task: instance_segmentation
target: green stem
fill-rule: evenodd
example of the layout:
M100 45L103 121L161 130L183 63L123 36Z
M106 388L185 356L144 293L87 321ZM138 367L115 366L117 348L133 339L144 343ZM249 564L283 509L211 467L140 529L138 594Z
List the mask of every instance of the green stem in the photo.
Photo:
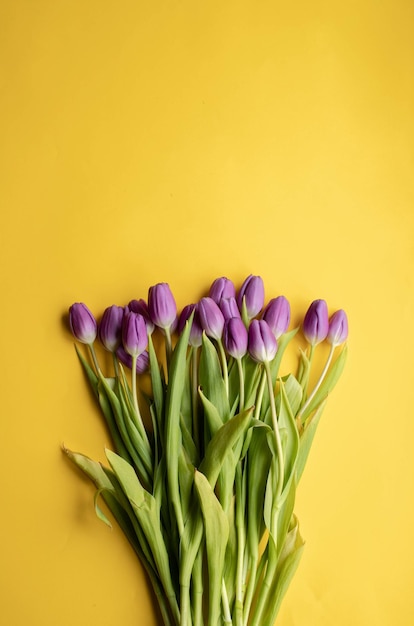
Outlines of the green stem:
M239 395L239 410L241 413L244 409L244 401L245 403L244 394L244 375L241 357L236 359L237 363L239 376L239 386L240 390Z
M271 372L269 362L264 363L267 378L270 401L272 421L274 431L277 455L278 469L278 475L276 491L274 498L274 502L278 501L283 489L284 479L284 465L283 452L278 423L276 410L274 393Z
M190 607L190 595L188 586L184 587L181 584L180 589L180 619L179 626L192 626L192 623Z
M193 603L194 626L203 626L204 622L203 615L203 572L202 568L203 564L203 551L200 549L197 554L194 564L192 577Z
M262 592L262 586L264 583L263 576L265 577L267 572L268 564L269 544L267 544L256 567L254 581L254 591L253 596L259 595L256 598L256 602L253 609L252 619L250 621L248 614L245 614L245 626L261 626L260 619L258 619L258 610L260 603L264 604L265 598L261 599L264 594Z
M263 398L265 386L266 384L266 371L263 371L258 392L256 401L255 416L256 419L260 419L260 415Z
M296 418L299 423L302 416L311 403L320 387L326 375L332 360L333 354L335 349L335 345L332 345L326 362L324 367L318 380L314 388L304 404L299 411Z
M165 336L166 356L167 370L166 377L168 383L168 374L172 353L172 344L170 328L166 328L165 331Z
M97 374L100 370L100 369L96 354L93 344L88 344L88 346L92 359L96 372Z
M218 343L221 360L222 365L222 369L225 386L227 398L229 397L229 391L228 370L227 361L226 356L221 339L219 339L217 343Z
M198 414L198 355L199 347L192 347L191 362L192 370L191 374L192 396L192 409L193 431L193 439L197 450L201 456L200 443L199 423Z
M114 371L116 379L119 381L119 366L117 358L115 353L112 353L113 363L114 367Z
M222 594L223 616L223 623L226 624L232 624L232 620L231 615L228 598L227 591L224 579L223 577L222 582Z
M258 562L258 551L255 545L255 553L251 555L250 560L250 575L248 580L244 604L244 620L243 622L244 626L247 626L249 618L249 615L254 593L257 572Z
M304 400L306 396L308 387L309 381L310 370L314 354L314 352L315 346L311 345L310 348L308 360L309 364L309 368L307 377L306 382L304 386L303 391L302 404L304 404Z
M138 403L137 394L137 390L136 381L137 377L136 373L137 355L133 356L132 357L131 379L132 387L132 391L134 406L135 411L138 419L140 418L140 413Z
M235 615L237 626L243 626L243 567L244 561L245 539L244 517L245 505L243 494L243 486L242 482L243 478L242 473L241 462L239 462L236 469L236 520L237 542L236 586Z

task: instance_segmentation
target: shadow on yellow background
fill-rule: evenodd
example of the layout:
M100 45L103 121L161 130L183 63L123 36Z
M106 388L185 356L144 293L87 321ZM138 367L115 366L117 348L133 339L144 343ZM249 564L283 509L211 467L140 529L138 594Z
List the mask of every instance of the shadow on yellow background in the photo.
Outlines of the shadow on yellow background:
M85 301L98 315L106 305L144 296L154 282L169 281L180 306L199 297L217 275L228 275L239 284L249 272L264 276L268 298L284 293L299 320L312 299L325 297L331 309L346 308L350 321L350 357L344 374L325 412L298 495L297 512L308 545L277 622L282 626L409 626L414 622L413 585L413 406L414 222L413 204L414 6L410 1L306 2L283 3L278 1L179 2L5 0L0 8L1 246L2 281L1 542L1 622L7 626L156 625L146 581L128 545L116 527L112 532L94 517L92 488L61 458L60 443L102 460L107 437L87 390L62 316L73 301Z

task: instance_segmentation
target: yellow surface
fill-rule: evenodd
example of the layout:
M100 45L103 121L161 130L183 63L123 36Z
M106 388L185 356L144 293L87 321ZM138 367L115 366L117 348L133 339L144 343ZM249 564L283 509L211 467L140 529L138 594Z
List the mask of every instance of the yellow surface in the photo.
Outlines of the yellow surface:
M125 539L94 518L92 488L61 458L60 443L102 460L107 437L88 394L62 315L73 301L86 301L97 314L107 305L146 295L150 283L169 281L181 306L198 297L217 275L228 275L239 283L250 272L264 276L268 298L283 293L292 301L296 323L312 298L324 297L332 310L341 306L349 312L351 334L349 363L324 415L298 495L297 510L308 545L279 617L279 626L410 626L414 621L413 391L414 255L413 166L414 132L414 5L410 0L293 2L269 1L3 0L0 7L1 246L2 396L1 409L0 622L6 626L131 626L156 624L145 580Z

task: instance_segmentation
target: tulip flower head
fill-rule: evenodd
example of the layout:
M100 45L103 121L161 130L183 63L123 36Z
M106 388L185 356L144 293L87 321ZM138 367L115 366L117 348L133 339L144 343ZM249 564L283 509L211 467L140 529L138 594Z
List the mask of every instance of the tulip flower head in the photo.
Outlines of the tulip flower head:
M159 283L154 286L150 287L148 295L148 309L151 320L156 326L164 330L171 328L175 321L177 316L177 308L175 300L168 283Z
M270 327L266 321L262 320L253 320L249 326L248 337L248 351L253 360L260 362L269 362L273 360L277 352L277 341Z
M266 307L262 317L269 325L274 334L277 339L287 331L290 321L290 305L287 299L283 296L280 296L271 300Z
M329 321L329 329L327 337L327 341L333 346L338 346L345 342L348 336L348 320L345 311L341 309L335 312L331 317Z
M124 316L122 332L122 341L124 350L132 357L138 357L147 348L148 340L147 331L145 321L142 315L130 311Z
M85 344L92 345L97 337L97 323L92 313L84 303L74 303L69 310L69 320L72 333L78 341Z
M302 328L304 336L309 343L314 346L325 340L328 334L329 326L329 321L327 304L325 300L320 299L312 302L305 315Z
M240 311L237 304L235 297L228 298L222 298L219 303L220 310L221 310L226 321L227 320L236 317L241 317Z
M219 307L213 299L209 297L206 297L201 299L198 305L198 309L201 327L206 333L210 337L217 340L220 340L222 336L224 325L224 317Z
M99 338L103 346L110 352L115 352L121 343L122 329L122 325L124 313L123 307L113 305L105 309L99 325L98 332Z
M225 277L221 277L216 279L212 284L209 291L209 297L213 299L218 305L223 298L228 298L235 297L236 293L235 287L233 282L229 279Z
M194 314L189 338L189 344L194 347L199 347L202 343L202 330L201 326L198 312L196 304L188 304L182 311L179 318L177 328L178 334L181 334L185 327L186 322L187 322L194 310Z
M249 275L243 283L237 296L237 303L241 312L243 305L243 299L245 303L248 319L254 318L262 310L264 303L264 286L263 279L259 276Z
M137 358L136 365L136 373L139 374L145 373L149 368L149 355L147 351L143 351ZM131 355L127 353L121 345L116 351L116 355L120 362L130 369L132 369L132 359Z
M147 330L148 334L152 334L154 330L154 324L151 319L150 316L147 303L144 299L135 300L135 299L130 301L128 305L128 309L143 316L147 326Z
M243 322L239 316L226 320L223 332L223 344L227 353L234 358L239 359L243 357L246 354L248 345L248 332Z

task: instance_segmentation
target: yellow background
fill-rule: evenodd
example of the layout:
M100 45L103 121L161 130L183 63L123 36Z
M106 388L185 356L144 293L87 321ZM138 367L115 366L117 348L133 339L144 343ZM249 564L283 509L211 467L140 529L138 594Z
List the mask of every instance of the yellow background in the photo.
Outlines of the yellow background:
M279 617L279 626L410 626L414 621L413 391L414 257L413 168L414 132L414 6L411 0L309 1L93 0L3 0L0 5L1 267L1 405L0 622L6 626L131 626L156 624L145 580L125 539L94 518L92 487L75 473L59 452L61 443L101 460L108 437L91 402L62 316L73 301L85 301L98 314L108 305L143 296L153 282L169 281L181 306L199 297L217 275L229 275L239 284L249 272L264 276L268 298L284 293L291 301L297 323L312 299L324 297L332 310L343 306L350 318L350 356L345 373L327 406L298 495L297 510L308 545Z

